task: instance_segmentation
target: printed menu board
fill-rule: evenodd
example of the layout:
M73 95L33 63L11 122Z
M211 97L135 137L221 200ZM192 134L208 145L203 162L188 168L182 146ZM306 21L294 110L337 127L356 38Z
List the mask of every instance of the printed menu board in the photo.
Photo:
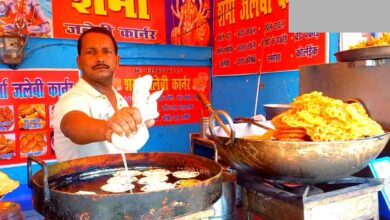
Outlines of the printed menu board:
M213 75L251 74L255 74L259 72L268 72L292 70L298 69L300 65L317 64L325 63L327 60L327 50L326 46L327 36L325 33L292 33L288 32L288 0L258 0L254 1L246 0L241 1L227 0L219 0L215 1L214 26L213 69Z
M54 159L55 157L52 147L52 137L53 133L52 116L54 105L58 99L58 97L67 91L77 82L79 75L79 70L56 70L29 69L25 70L0 70L0 98L1 102L0 107L0 165L4 164L24 162L29 155L39 156L43 159Z

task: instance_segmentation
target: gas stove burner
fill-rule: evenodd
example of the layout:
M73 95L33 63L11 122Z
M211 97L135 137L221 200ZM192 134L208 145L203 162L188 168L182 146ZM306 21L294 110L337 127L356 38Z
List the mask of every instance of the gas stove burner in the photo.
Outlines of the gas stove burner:
M347 177L331 181L325 183L315 184L306 184L290 182L285 180L281 180L263 179L265 185L287 191L294 194L298 196L306 197L341 189L348 187L355 186L360 184L369 183L368 179L366 178L355 177L351 176L352 177Z
M245 174L238 172L237 179L237 183L242 187L243 193L243 208L245 211L244 216L251 216L251 213L267 219L289 220L290 219L304 220L309 219L335 219L335 215L339 219L378 219L378 194L377 192L383 188L383 181L379 179L371 178L349 177L318 184L299 184L293 183L283 180L275 180L265 179L252 174Z
M260 179L262 180L256 183L261 184L263 185L265 189L269 188L270 190L275 191L280 190L286 192L291 193L291 196L301 197L305 197L319 194L324 193L324 190L323 190L315 185L310 185L306 184L289 182L284 180ZM244 186L248 185L252 185L249 183L243 183Z
M305 197L309 196L323 193L324 191L318 187L314 185L309 185L298 183L293 183L282 181L278 181L265 179L265 180L264 184L273 187L290 192L298 196Z
M263 178L259 176L246 173L238 172L238 184L249 189L254 189L252 190L273 194L277 194L292 198L305 200L309 197L328 193L332 193L343 190L348 189L352 187L359 187L359 185L371 185L375 183L374 179L370 178L354 177L354 176L342 178L324 183L312 184L307 184L291 182L286 180L273 179L269 179Z

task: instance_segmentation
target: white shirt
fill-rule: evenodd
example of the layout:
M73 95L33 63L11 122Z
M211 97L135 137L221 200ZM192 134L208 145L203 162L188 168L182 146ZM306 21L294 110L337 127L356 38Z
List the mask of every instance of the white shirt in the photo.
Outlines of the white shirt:
M60 97L54 108L53 120L54 132L54 149L59 162L83 157L96 155L120 153L120 151L107 141L98 142L82 145L77 144L71 141L69 138L65 137L60 128L60 124L63 117L68 112L76 110L84 112L89 116L96 119L108 120L113 115L115 111L107 97L96 90L84 80L80 78L76 85ZM113 88L117 102L117 109L120 109L124 107L128 107L128 104L124 98Z

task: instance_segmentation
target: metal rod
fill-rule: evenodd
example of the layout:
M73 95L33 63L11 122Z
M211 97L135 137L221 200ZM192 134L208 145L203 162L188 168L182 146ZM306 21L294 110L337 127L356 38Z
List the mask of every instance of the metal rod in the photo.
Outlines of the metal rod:
M256 116L257 114L258 101L260 88L261 80L261 73L259 69L259 71L257 80L257 84L256 97L255 102L254 115L252 116Z
M197 96L201 102L202 102L205 107L210 113L214 115L214 117L218 122L222 128L226 133L228 136L229 137L231 136L231 132L229 128L225 125L223 121L219 116L213 109L210 102L209 101L203 93L199 92L197 92Z
M260 61L259 65L258 74L256 90L256 97L254 109L254 116L258 115L257 114L258 103L260 88L261 90L261 82L262 66L263 62L264 46L261 47L260 57ZM263 29L263 34L262 38L263 40L265 36L265 32Z

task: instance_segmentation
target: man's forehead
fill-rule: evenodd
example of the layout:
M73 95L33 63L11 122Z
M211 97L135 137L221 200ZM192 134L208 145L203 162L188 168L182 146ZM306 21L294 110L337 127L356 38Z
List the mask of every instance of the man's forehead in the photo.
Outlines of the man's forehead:
M85 35L82 40L82 47L85 48L95 48L99 47L108 48L114 48L114 45L110 37L104 34L100 33L96 33L92 32Z

